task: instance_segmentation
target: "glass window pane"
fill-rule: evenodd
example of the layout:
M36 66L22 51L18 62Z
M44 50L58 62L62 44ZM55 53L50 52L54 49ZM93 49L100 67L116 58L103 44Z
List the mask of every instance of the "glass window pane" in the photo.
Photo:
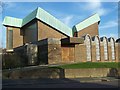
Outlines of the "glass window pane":
M8 30L8 49L12 49L13 47L13 30Z

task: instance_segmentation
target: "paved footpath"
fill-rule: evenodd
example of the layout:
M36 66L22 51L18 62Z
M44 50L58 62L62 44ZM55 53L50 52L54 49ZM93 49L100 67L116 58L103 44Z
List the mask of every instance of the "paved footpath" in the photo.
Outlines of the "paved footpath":
M112 78L78 78L74 79L22 79L16 80L6 79L2 80L2 88L118 88L120 80L120 79Z

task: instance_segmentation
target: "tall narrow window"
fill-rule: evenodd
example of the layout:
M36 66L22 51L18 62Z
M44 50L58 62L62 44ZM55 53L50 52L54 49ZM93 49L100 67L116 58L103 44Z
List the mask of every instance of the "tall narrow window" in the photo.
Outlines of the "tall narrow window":
M111 38L110 41L112 54L112 60L115 60L115 45L114 40L115 39Z
M96 60L100 60L100 44L99 39L96 35L95 39L96 49Z
M104 36L103 40L104 52L104 59L107 60L108 60L108 49L107 40Z
M37 27L37 23L34 23L29 26L25 28L24 29L24 43L36 42L38 39L38 34Z
M13 47L13 30L8 30L8 49L12 49Z
M91 40L89 35L86 35L85 37L85 41L86 49L87 61L91 61Z

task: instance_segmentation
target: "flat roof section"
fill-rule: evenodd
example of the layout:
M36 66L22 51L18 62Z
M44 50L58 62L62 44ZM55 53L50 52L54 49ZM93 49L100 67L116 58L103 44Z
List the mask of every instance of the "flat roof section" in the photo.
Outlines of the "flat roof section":
M68 37L70 38L65 38L61 39L61 43L64 44L83 44L84 43L84 39L83 38L75 37Z

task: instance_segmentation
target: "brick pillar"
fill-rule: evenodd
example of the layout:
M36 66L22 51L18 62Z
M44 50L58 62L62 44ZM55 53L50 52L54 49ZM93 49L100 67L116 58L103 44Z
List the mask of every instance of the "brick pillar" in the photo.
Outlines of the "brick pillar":
M111 47L112 46L108 45L108 56L109 60L107 61L112 62L112 52Z
M101 62L104 62L104 46L102 45L100 45L100 52Z
M75 45L75 62L82 62L81 57L81 53L79 52L81 52L80 48L80 44L76 44L78 45Z
M92 55L92 62L96 62L96 45L92 44L92 49L91 47Z
M116 43L115 46L115 50L116 60L114 61L119 62L120 62L120 59L119 61L120 57L119 55L120 55L119 51L120 49L118 43Z
M61 62L61 57L62 59L61 52L61 43L60 39L50 38L48 38L48 64L60 64Z
M86 49L86 45L82 44L81 43L80 48L81 60L83 62L87 62L87 54Z

